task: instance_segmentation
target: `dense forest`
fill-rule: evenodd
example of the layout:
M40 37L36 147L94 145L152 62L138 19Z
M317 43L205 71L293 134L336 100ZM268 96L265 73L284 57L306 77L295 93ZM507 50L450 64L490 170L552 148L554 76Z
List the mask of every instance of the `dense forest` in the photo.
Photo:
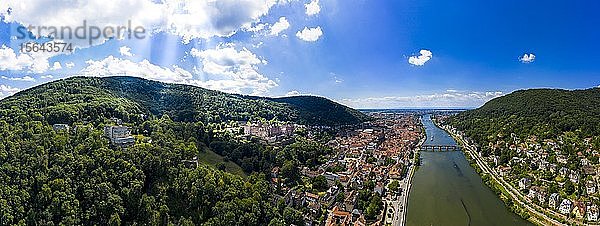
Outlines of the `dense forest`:
M154 115L159 116L167 114L175 121L195 122L200 121L206 123L227 121L231 120L242 121L265 119L270 120L275 118L281 121L291 121L303 124L314 125L334 125L353 124L369 119L364 114L324 98L309 96L278 98L267 98L229 94L193 86L177 84L169 84L132 77L108 77L104 78L88 77L74 77L52 82L16 94L3 100L0 104L1 114L6 116L17 111L30 115L43 115L50 124L59 123L69 124L78 121L89 121L100 118L116 117L128 122L142 121L144 116Z
M331 150L320 143L298 137L295 142L280 150L255 142L244 142L214 132L229 120L277 119L294 121L315 120L332 125L359 122L367 118L362 114L324 99L311 97L274 99L233 95L190 86L169 84L128 77L94 78L77 77L45 84L16 94L0 101L0 225L272 225L305 224L301 212L277 201L268 183L270 169L275 166L282 167L283 179L290 183L297 183L300 164L319 164ZM188 164L207 150L211 150L240 166L250 176L244 177L224 172L222 166ZM135 137L135 144L128 147L112 146L101 130L106 125L114 125L117 118L129 127ZM69 124L69 130L55 130L52 125L58 123Z
M505 96L494 99L477 109L464 112L450 118L449 122L481 145L508 138L513 134L522 140L526 139L533 135L540 139L554 139L567 132L580 139L600 136L600 98L600 88L594 88L583 90L533 89L516 91Z

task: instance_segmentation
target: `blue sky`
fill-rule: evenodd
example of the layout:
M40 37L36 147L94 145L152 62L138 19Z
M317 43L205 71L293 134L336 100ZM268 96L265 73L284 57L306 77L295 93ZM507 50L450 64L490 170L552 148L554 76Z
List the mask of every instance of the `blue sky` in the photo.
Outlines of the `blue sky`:
M575 89L600 86L600 30L599 1L424 1L314 0L224 0L218 1L164 0L117 0L113 7L103 7L102 1L7 0L0 3L0 97L5 97L23 89L54 80L76 75L95 76L130 75L161 81L188 84L227 92L271 96L300 95L304 94L321 95L356 108L441 107L477 107L490 99L520 89L542 87ZM74 53L57 54L21 53L18 46L26 40L12 38L20 25L57 26L77 27L83 20L100 27L126 24L128 20L147 29L148 37L144 39L129 39L118 37L89 44L84 40L68 39L63 41L76 45ZM52 39L44 38L35 42L48 42Z

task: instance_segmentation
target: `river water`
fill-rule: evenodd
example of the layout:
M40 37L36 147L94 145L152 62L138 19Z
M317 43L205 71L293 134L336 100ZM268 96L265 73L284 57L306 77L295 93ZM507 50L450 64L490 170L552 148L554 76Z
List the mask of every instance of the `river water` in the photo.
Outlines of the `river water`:
M487 225L507 226L512 225L533 225L507 209L500 199L485 185L479 176L470 165L461 151L451 152L421 152L421 166L415 173L410 192L407 216L407 225ZM454 139L443 130L434 125L429 115L424 115L423 122L427 136L425 144L446 145L456 145Z

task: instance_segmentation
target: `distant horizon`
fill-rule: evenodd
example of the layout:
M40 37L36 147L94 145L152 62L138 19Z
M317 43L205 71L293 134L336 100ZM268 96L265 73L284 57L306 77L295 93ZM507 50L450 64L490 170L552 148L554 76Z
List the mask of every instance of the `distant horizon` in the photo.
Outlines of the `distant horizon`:
M399 107L395 108L356 108L356 110L364 111L368 111L373 110L371 111L390 110L439 110L441 111L446 110L453 111L466 110L470 110L478 108L479 107Z
M477 106L395 106L391 107L387 106L361 107L354 107L347 104L342 100L337 100L327 96L312 94L301 94L277 96L247 95L245 96L251 96L267 98L279 98L303 96L313 96L326 98L336 102L360 111L373 110L472 110L480 107L491 100L511 93L507 93L490 99ZM162 81L154 79L135 76L127 75L112 75L108 76L102 76L97 78L125 77L142 79L146 80L171 84L189 85L200 88L216 91L221 91L190 84ZM74 75L70 77L59 78L44 82L28 88L12 93L9 95L0 96L0 100L11 96L19 92L57 81L77 77L83 78L96 76L92 76ZM552 89L572 91L577 90L598 89L600 86L593 86L595 87L579 88L570 89L557 87L534 87L521 89L512 91L513 92L522 90L543 89ZM222 92L234 95L239 95L241 94L222 91Z

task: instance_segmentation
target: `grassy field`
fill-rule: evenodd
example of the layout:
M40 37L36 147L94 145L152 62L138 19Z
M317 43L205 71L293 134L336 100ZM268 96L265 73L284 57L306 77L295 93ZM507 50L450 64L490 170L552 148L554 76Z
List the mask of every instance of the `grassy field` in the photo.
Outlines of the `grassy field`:
M223 161L223 157L215 153L206 147L203 152L200 152L199 157L199 161L212 167L216 168L217 164L222 163L224 163L227 172L244 177L248 176L244 173L244 172L242 168L233 162L230 161L226 162Z

